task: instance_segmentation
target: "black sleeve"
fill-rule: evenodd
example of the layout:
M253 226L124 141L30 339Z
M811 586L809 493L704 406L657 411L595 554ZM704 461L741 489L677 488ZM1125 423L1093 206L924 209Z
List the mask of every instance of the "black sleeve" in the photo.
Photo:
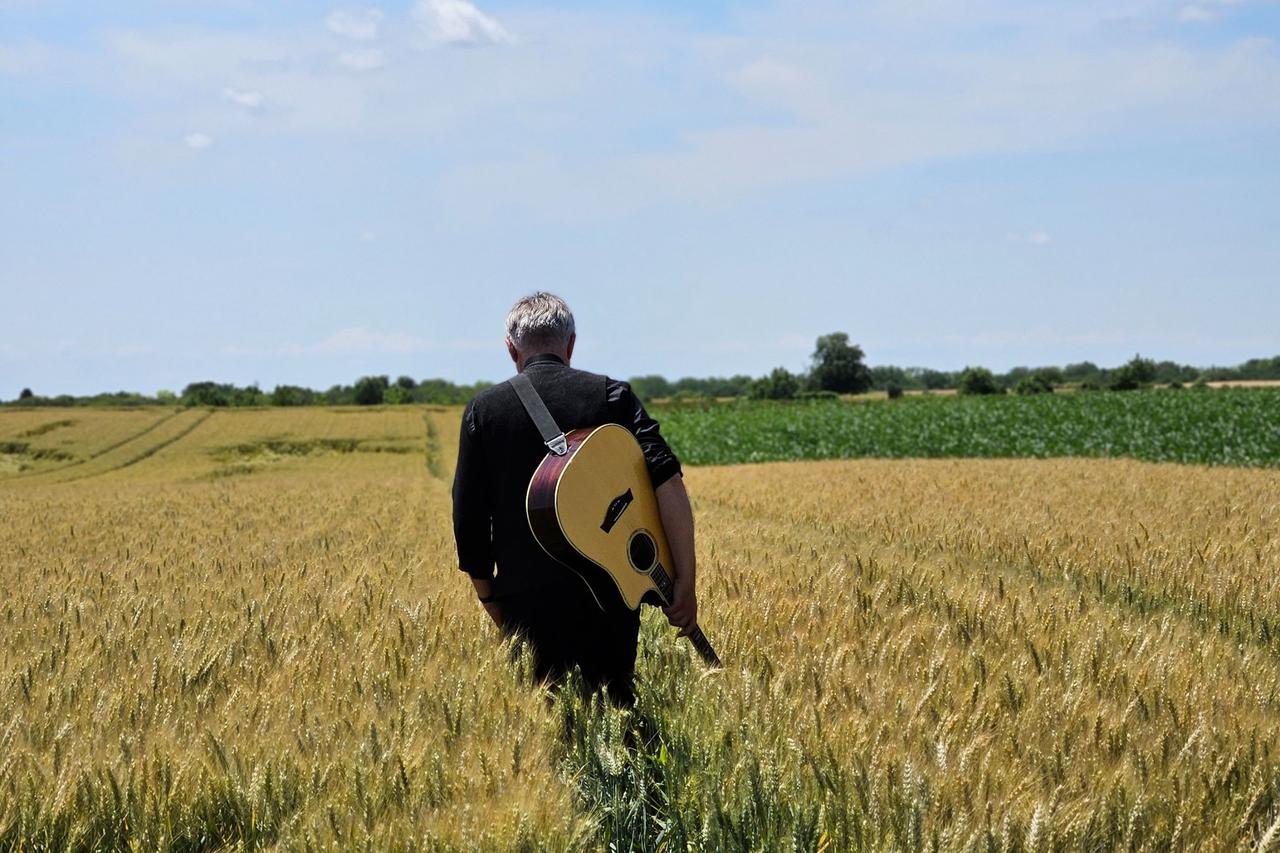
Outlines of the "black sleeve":
M655 489L680 472L681 464L661 434L658 422L650 416L627 382L609 379L606 386L611 421L629 428L636 437L643 451L653 485Z
M493 577L494 557L491 535L491 512L486 492L485 471L482 446L472 403L467 406L463 414L459 442L459 450L453 485L453 524L460 569L475 578L488 579Z

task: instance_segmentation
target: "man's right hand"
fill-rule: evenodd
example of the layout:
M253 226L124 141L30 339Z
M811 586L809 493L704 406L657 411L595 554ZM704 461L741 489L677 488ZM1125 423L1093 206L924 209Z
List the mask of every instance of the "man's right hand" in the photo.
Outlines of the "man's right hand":
M683 637L688 635L697 624L697 602L695 586L693 582L682 583L682 579L678 576L675 583L674 600L671 605L664 607L663 611L671 625L680 629L678 636Z
M657 488L655 492L663 525L672 554L675 572L673 601L663 611L672 625L680 629L679 636L687 636L697 624L696 569L696 557L694 543L694 523L691 505L681 475L676 474Z

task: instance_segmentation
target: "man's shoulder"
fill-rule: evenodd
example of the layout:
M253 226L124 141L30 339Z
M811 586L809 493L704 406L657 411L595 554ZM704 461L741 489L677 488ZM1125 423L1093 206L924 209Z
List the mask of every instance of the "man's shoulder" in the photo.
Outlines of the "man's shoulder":
M477 406L482 406L500 398L505 395L505 388L508 384L507 380L492 384L477 392L467 404L468 408L473 408Z
M518 400L513 389L507 381L503 380L477 392L466 405L464 409L464 418L474 425L476 419L507 408L513 400Z
M528 374L535 385L545 394L551 392L549 399L570 388L582 389L586 386L604 387L608 392L608 396L611 401L621 393L630 391L629 384L602 374L563 365L553 372L532 372ZM465 407L468 413L490 413L520 408L518 396L507 378L476 393Z

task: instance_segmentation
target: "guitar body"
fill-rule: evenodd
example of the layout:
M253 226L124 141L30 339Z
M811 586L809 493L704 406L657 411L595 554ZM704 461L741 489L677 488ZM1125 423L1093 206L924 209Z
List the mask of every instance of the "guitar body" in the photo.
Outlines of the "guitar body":
M580 575L602 608L618 600L633 611L643 603L666 606L674 596L672 558L643 453L633 434L621 425L607 424L599 427L575 430L567 434L568 450L563 456L548 453L530 480L526 498L527 517L535 540L552 557ZM696 625L689 637L707 662L719 667L719 659Z

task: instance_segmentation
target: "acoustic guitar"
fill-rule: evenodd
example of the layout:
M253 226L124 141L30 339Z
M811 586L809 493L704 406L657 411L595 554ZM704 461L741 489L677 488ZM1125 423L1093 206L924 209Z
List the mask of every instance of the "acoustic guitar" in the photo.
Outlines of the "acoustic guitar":
M586 583L599 605L620 599L633 611L643 603L666 606L674 599L674 588L671 555L643 453L633 433L620 425L610 424L575 430L563 435L568 447L548 454L532 476L525 499L529 524L536 541L552 557L576 572ZM700 628L695 625L687 636L704 661L712 667L721 667L720 659Z

